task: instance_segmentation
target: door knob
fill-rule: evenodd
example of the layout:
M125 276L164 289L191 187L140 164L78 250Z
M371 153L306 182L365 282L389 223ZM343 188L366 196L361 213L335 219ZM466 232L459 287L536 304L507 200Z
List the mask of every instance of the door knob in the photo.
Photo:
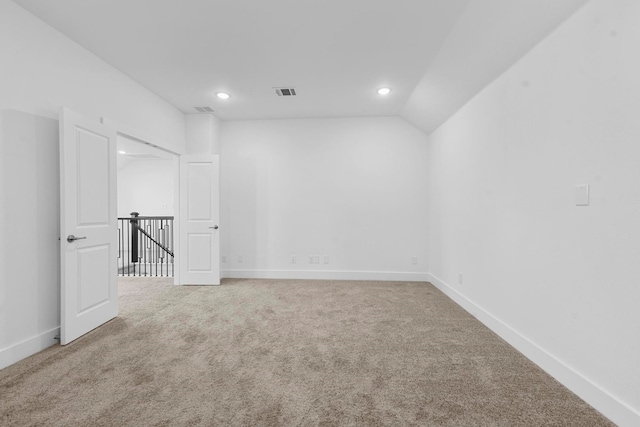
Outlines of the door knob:
M79 240L86 239L86 236L81 237L77 237L72 234L68 236L66 240L70 243L76 240Z

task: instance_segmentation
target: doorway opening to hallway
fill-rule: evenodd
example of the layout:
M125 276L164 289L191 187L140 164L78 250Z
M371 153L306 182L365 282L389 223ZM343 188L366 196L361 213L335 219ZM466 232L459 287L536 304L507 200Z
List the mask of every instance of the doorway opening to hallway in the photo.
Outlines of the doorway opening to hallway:
M118 251L118 276L173 277L175 273L174 263L175 253L174 237L175 189L176 162L173 154L119 134L117 139L118 161L117 175Z

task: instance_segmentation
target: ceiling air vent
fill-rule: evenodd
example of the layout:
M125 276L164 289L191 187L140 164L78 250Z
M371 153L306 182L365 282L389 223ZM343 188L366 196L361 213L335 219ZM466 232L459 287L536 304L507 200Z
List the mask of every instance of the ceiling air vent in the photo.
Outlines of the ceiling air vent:
M203 106L201 107L197 106L195 107L194 107L198 112L203 113L212 113L214 112L213 108L212 108L208 106Z
M278 96L296 96L296 92L295 88L274 88Z

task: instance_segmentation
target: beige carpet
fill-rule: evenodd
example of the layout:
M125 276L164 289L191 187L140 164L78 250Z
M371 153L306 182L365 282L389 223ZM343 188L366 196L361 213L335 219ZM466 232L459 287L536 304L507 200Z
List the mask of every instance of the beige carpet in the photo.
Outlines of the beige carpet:
M164 281L153 283L138 278L120 280L121 316L64 348L57 345L0 372L0 425L118 426L245 425L329 426L336 425L505 426L608 426L609 422L565 388L556 382L429 284L419 283L256 280L225 280L221 287L172 287Z

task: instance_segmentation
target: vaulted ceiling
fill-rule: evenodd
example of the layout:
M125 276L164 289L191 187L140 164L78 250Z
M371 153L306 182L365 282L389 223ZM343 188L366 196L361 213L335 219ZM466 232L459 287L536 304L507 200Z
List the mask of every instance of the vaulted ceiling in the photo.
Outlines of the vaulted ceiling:
M220 119L258 119L400 115L428 134L588 0L208 0L14 0L18 4L186 113L196 113L195 106L211 106ZM294 87L296 97L277 96L275 87ZM379 87L390 87L393 91L384 97L375 93ZM217 91L231 94L228 100L217 99Z

